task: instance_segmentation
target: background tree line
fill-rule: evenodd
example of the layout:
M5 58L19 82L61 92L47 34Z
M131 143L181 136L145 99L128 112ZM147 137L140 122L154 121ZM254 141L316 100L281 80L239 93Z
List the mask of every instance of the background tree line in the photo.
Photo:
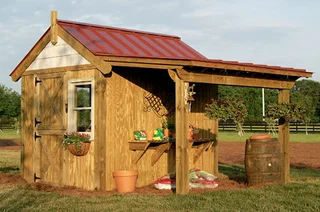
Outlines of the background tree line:
M303 79L296 82L294 86L291 90L290 99L291 103L299 105L308 109L308 114L312 122L320 122L320 83L312 80ZM245 87L225 86L219 85L219 98L232 98L232 97L243 100L248 110L248 115L246 120L254 121L263 119L262 110L262 89L260 88ZM264 89L265 107L266 107L270 104L278 102L278 89Z
M12 89L0 84L0 128L2 123L11 123L14 125L20 118L21 98L20 94Z

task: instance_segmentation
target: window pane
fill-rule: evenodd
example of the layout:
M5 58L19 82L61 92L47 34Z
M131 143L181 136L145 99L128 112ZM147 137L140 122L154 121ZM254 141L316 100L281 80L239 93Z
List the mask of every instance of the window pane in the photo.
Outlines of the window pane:
M91 107L91 85L77 85L76 88L76 94L75 99L76 97L75 106L76 108L83 107Z
M91 121L90 117L91 113L91 110L78 110L80 111L76 111L77 115L77 131L80 132L90 132L91 130Z

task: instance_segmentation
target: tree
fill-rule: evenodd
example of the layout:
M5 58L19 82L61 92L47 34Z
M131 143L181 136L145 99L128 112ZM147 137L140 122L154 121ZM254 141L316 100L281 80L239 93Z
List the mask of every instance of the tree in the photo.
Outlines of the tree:
M21 99L20 94L19 94L15 91L12 89L0 84L0 118L18 118L20 117Z
M291 102L304 107L307 108L308 112L308 116L307 118L314 122L319 122L320 120L320 83L312 80L308 80L304 79L305 80L301 80L297 81L291 91Z

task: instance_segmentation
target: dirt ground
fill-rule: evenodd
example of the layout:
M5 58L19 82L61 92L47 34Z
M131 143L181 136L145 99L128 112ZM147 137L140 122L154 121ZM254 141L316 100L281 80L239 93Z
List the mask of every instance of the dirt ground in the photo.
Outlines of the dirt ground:
M290 143L290 157L291 167L300 168L304 168L316 170L320 170L320 143ZM219 144L219 163L231 165L244 165L245 143L243 142L225 142L221 141ZM65 187L56 187L48 184L40 183L35 183L26 185L36 190L50 192L55 192L63 194L82 196L100 195L105 196L116 194L116 190L112 191L88 191L71 187L63 186ZM219 185L216 189L191 189L189 193L203 193L207 191L227 190L240 189L244 189L248 186L244 183L230 180L225 176L220 175L217 181ZM143 194L153 194L161 196L174 193L174 191L168 190L158 190L153 187L153 185L149 185L141 188L137 188L134 193ZM19 176L10 174L0 174L0 184L27 184ZM0 149L5 150L20 150L20 142L18 139L6 140L0 139Z

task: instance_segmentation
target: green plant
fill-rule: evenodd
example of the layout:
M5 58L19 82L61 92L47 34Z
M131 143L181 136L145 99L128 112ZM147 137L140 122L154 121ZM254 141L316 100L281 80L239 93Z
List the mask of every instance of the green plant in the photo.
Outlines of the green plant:
M90 142L90 135L85 133L76 132L72 132L64 135L64 139L62 143L62 147L63 145L64 149L67 149L68 145L73 144L74 144L75 148L76 148L77 152L81 152L81 147L82 143L89 142Z
M168 121L168 117L167 116L163 116L162 119L162 128L165 129L163 130L168 129L169 125Z
M236 124L236 129L238 133L239 136L243 136L243 127L245 117L248 115L248 112L245 105L244 105L242 100L238 100L234 98L227 98L223 99L211 99L210 103L206 104L205 109L205 116L209 118L210 119L221 119L225 121L228 119L233 119Z
M310 121L308 118L307 113L307 109L301 106L295 104L289 103L279 103L277 104L272 104L267 106L266 113L266 118L277 119L283 118L286 121L284 122L289 122L290 120L295 121L302 122L306 123Z

